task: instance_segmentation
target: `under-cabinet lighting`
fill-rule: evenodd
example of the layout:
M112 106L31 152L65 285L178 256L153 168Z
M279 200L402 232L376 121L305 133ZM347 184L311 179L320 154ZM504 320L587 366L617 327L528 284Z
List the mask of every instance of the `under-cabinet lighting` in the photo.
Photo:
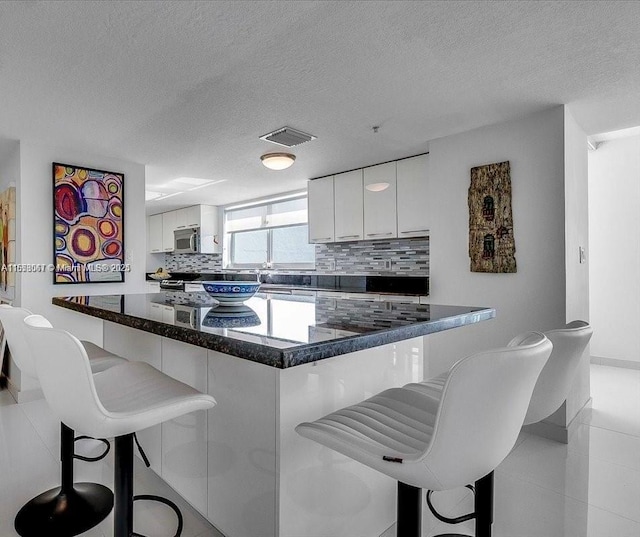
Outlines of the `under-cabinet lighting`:
M381 182L379 183L373 183L366 185L366 189L372 192L380 192L385 190L391 185L387 182Z

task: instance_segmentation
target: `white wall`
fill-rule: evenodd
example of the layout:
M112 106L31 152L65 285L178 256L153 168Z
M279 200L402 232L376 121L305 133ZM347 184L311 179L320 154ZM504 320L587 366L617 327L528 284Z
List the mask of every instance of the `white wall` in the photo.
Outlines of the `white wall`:
M589 321L589 247L588 180L588 162L587 137L565 106L564 142L565 164L565 239L566 243L565 258L566 282L566 321L579 320ZM560 412L559 420L551 420L562 424L570 421L590 398L590 350L588 346L583 356L569 397ZM584 248L586 258L581 262L579 248Z
M432 197L426 207L433 213L430 242L431 302L435 303L492 306L498 311L494 320L429 336L428 376L445 371L458 359L481 350L504 345L516 334L529 330L545 330L564 325L566 315L565 282L564 119L564 107L558 107L514 121L486 127L430 142L430 156ZM467 199L471 167L510 160L517 269L516 274L497 274L471 273L468 252L468 210Z
M591 352L595 362L600 358L627 361L640 366L640 237L640 137L636 136L604 142L596 151L589 152L589 204L591 273L590 278L591 321L595 332L591 342Z
M18 212L21 224L20 258L22 263L53 263L53 196L52 162L68 163L124 173L125 231L125 248L126 262L131 264L131 272L125 274L125 283L115 283L56 285L52 283L53 275L47 272L23 274L22 283L21 305L49 318L55 326L68 330L83 339L102 344L102 321L51 305L52 296L109 294L144 292L144 279L146 242L144 196L145 169L144 165L66 148L39 145L23 141L20 145L21 176L18 188Z

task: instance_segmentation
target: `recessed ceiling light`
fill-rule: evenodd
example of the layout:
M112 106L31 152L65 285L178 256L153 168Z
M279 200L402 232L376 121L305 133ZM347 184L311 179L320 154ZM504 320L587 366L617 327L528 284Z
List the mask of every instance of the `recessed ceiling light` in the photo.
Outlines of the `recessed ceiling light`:
M379 183L373 183L366 185L366 189L372 192L380 192L385 190L391 185L387 182L381 182Z
M290 167L294 162L296 158L295 155L288 153L283 153L280 152L276 153L269 153L265 154L260 157L263 164L266 167L273 170L282 170Z

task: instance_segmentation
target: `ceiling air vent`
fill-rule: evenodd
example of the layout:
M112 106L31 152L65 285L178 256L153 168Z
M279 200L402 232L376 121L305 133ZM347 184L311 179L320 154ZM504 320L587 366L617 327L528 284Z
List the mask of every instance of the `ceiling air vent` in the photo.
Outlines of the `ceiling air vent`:
M289 127L284 127L259 137L260 139L274 143L286 147L293 147L312 140L316 139L316 136L311 135Z

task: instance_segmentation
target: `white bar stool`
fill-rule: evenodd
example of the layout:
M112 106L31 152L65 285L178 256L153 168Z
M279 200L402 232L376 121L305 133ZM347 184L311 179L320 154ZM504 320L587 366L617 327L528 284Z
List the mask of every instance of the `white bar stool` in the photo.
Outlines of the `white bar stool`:
M133 445L135 432L197 410L209 409L216 405L214 398L202 393L164 374L144 362L129 362L112 368L94 376L91 371L87 354L80 341L66 331L53 329L46 319L38 315L31 315L24 319L24 329L28 343L34 356L44 394L51 407L61 420L75 428L97 437L115 437L115 467L114 471L115 497L114 537L132 537L133 533L133 500L138 499L150 499L162 501L176 510L179 521L176 536L181 532L181 517L178 508L167 500L153 496L133 497Z
M105 451L99 456L93 458L77 455L74 448L75 441L91 437L83 436L75 437L74 431L61 422L60 452L61 456L61 486L40 494L23 506L16 516L15 527L17 533L23 537L40 537L44 535L55 535L61 537L77 535L95 526L107 516L113 507L113 494L110 489L100 484L92 483L74 483L73 470L73 460L78 459L91 462L100 460L105 457L110 448L108 441L103 438L98 439L106 445ZM11 355L23 374L36 378L38 377L34 359L25 337L23 328L24 318L32 314L29 310L2 304L0 308L0 319ZM90 342L80 342L89 356L91 371L96 373L126 362L125 359L113 354ZM45 357L51 353L48 348Z
M520 344L476 354L458 361L451 369L445 381L439 398L421 392L413 386L389 389L356 405L339 410L312 423L302 423L295 428L298 433L398 480L397 515L397 536L402 537L421 537L421 489L444 490L460 487L475 481L476 511L470 516L476 519L476 536L483 537L490 536L493 516L493 471L512 449L521 428L536 381L552 350L552 344L542 333L531 332Z
M576 375L578 366L583 353L593 334L593 329L586 321L576 320L567 324L564 328L547 331L545 335L553 343L553 351L536 384L524 422L525 425L536 423L548 417L559 409L567 398Z
M553 350L536 383L523 424L528 425L546 418L558 410L566 399L573 383L581 357L593 334L593 329L586 321L577 320L569 323L563 328L544 332L553 345ZM437 399L441 397L443 387L449 372L420 383L416 383L406 386ZM444 517L434 508L430 500L433 491L428 491L427 496L427 503L432 513L441 521L452 524L456 524L469 519L467 514L456 518ZM512 339L508 346L520 345L528 336L528 332Z

